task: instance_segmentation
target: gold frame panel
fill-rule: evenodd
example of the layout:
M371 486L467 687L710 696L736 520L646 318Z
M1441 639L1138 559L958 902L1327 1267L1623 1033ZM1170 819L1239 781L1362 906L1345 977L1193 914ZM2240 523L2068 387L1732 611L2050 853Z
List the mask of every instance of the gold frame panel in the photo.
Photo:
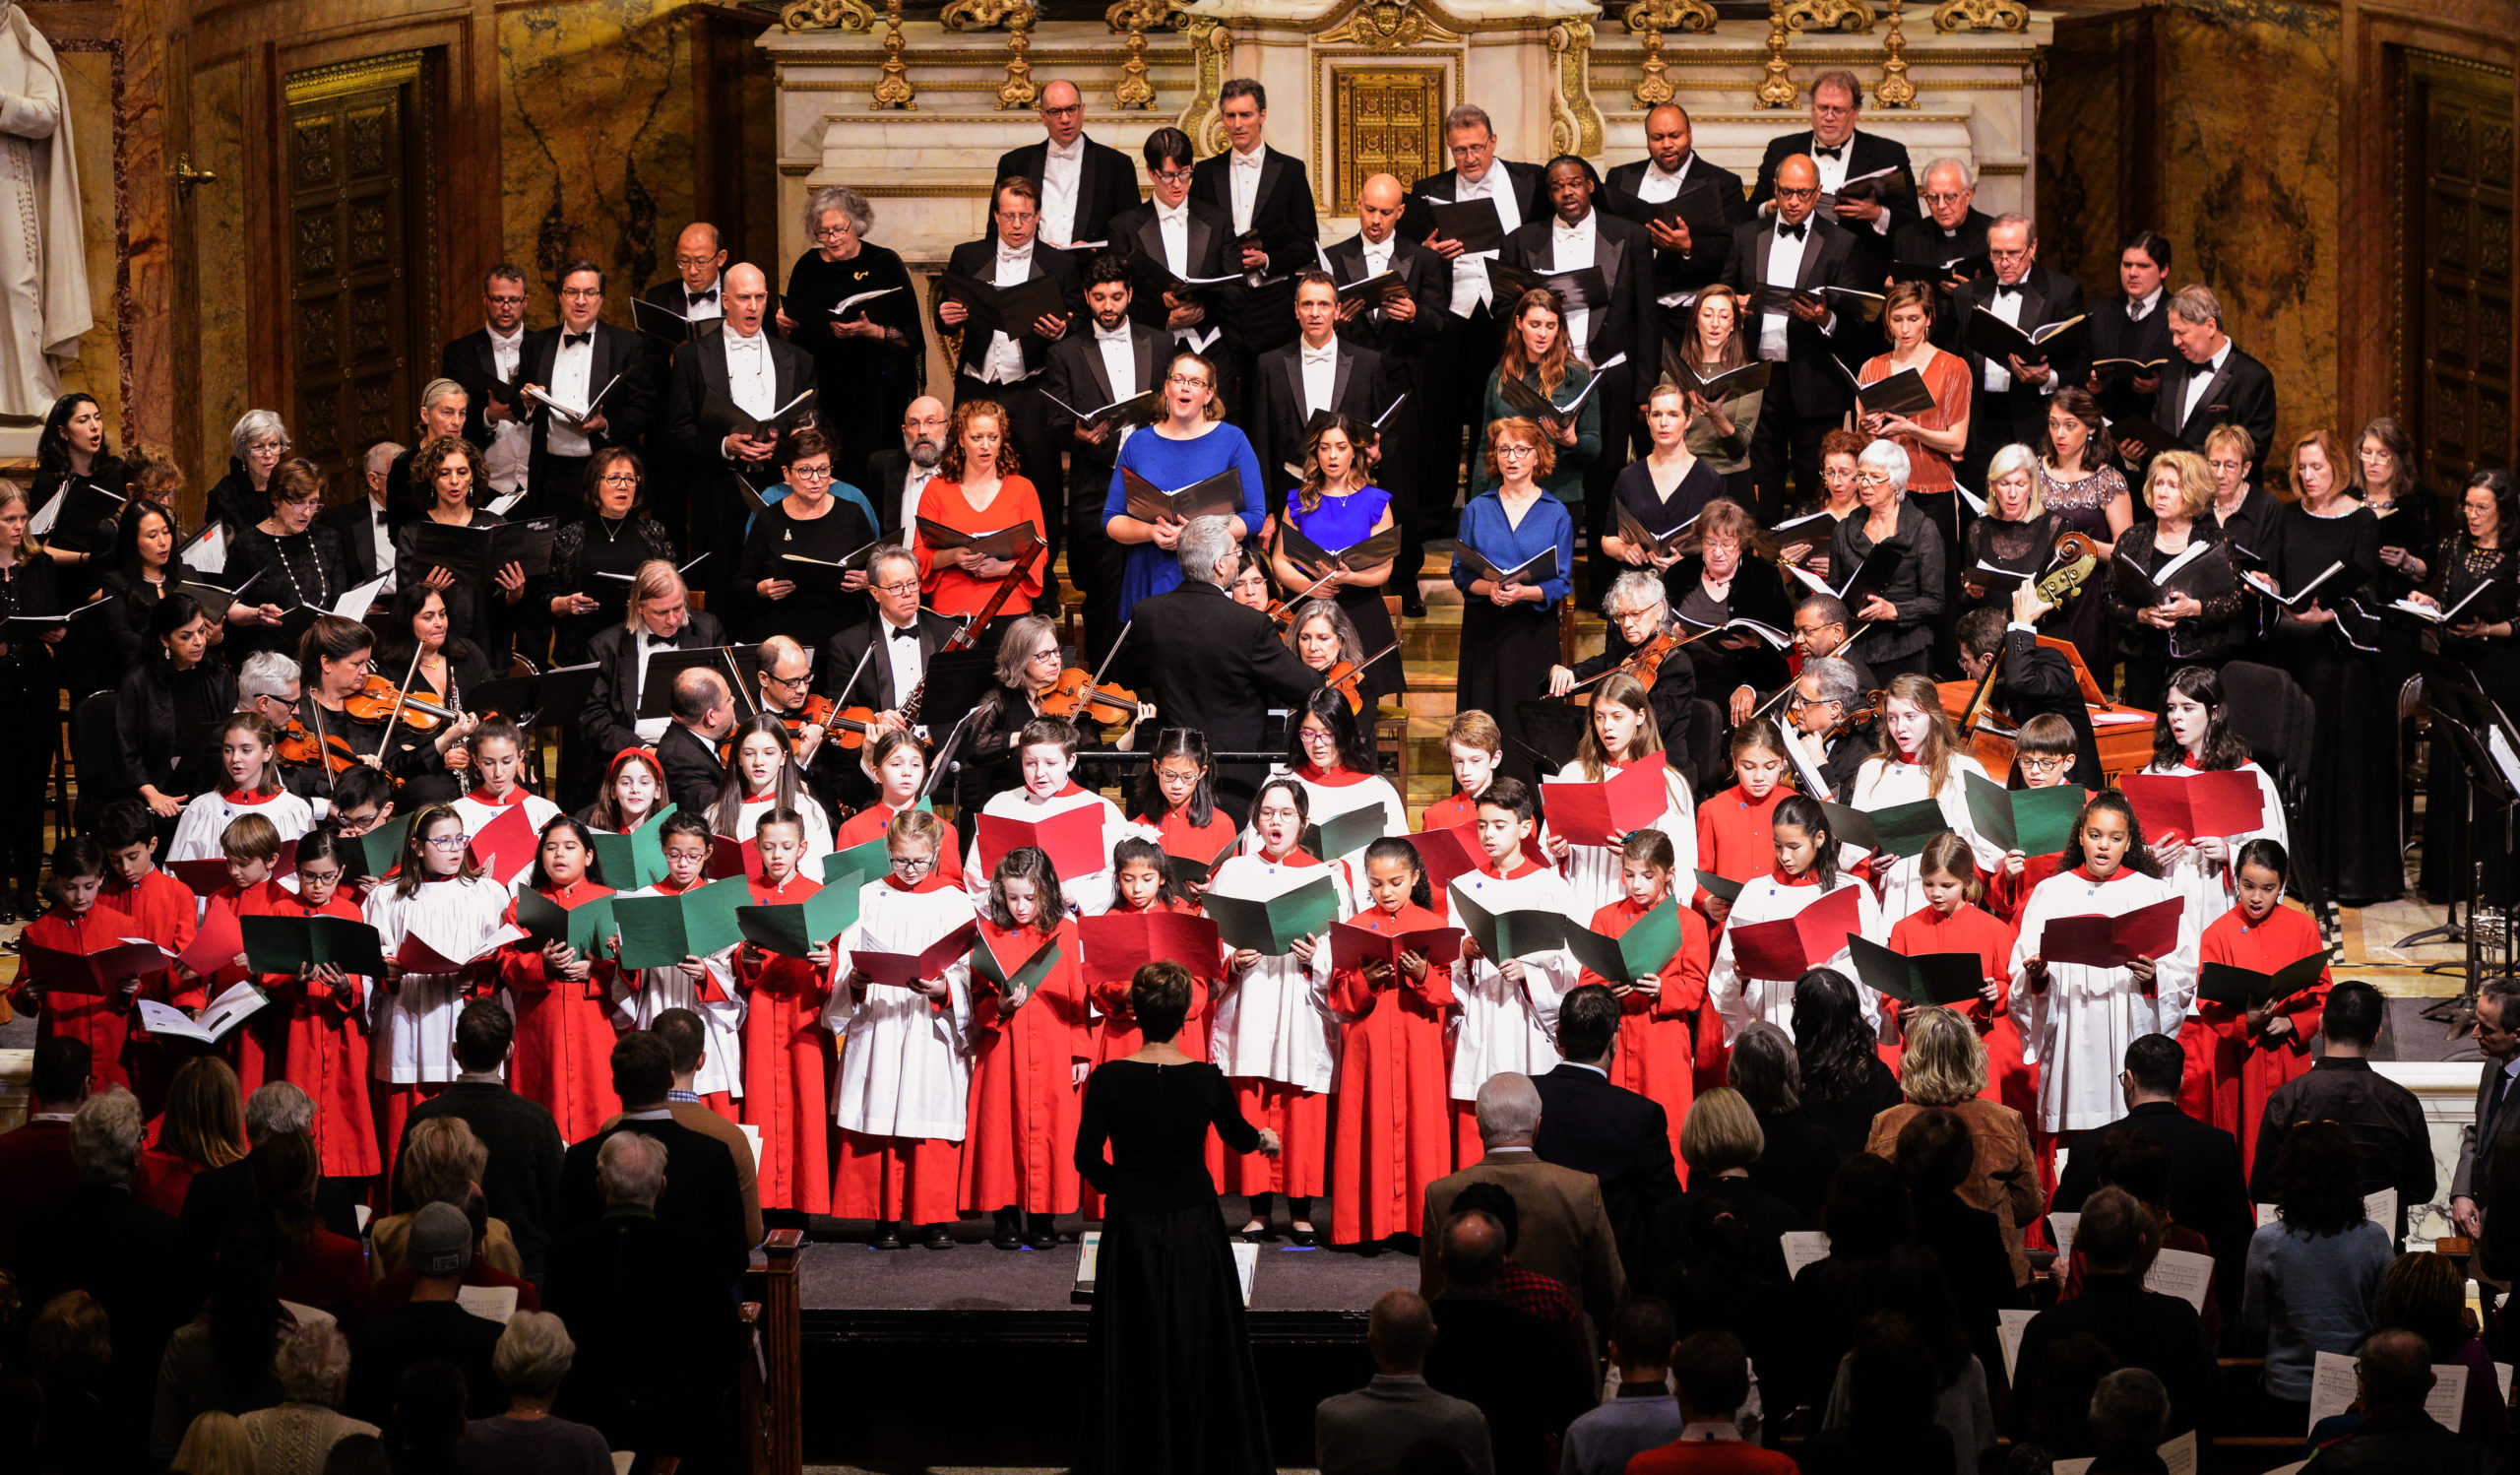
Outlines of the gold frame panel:
M1327 99L1333 146L1326 160L1328 203L1354 200L1365 179L1383 172L1411 181L1441 171L1447 160L1443 123L1448 107L1446 81L1452 68L1442 65L1402 66L1333 62L1327 68ZM1400 106L1386 106L1370 118L1361 115L1359 94L1379 94L1394 103L1413 94L1412 118L1404 120ZM1416 132L1419 148L1415 155L1395 146L1404 133Z

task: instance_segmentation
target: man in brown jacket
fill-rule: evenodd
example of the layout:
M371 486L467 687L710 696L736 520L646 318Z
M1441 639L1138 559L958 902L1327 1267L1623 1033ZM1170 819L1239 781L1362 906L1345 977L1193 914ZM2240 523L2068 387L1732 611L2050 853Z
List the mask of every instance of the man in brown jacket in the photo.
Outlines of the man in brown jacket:
M1626 1291L1616 1241L1596 1177L1542 1161L1533 1148L1542 1113L1540 1094L1529 1076L1501 1071L1482 1084L1474 1105L1483 1146L1483 1160L1427 1186L1419 1293L1430 1301L1444 1291L1446 1282L1440 1263L1437 1228L1448 1222L1454 1198L1470 1184L1489 1183L1503 1186L1514 1200L1519 1222L1514 1253L1516 1264L1563 1283L1598 1325L1606 1325Z
M693 1086L705 1056L705 1029L697 1014L679 1007L660 1011L648 1028L670 1048L674 1082L666 1105L676 1124L721 1140L731 1155L740 1191L747 1244L758 1247L764 1235L753 1148L739 1125L716 1114L702 1103ZM620 1120L617 1116L602 1124L607 1131Z

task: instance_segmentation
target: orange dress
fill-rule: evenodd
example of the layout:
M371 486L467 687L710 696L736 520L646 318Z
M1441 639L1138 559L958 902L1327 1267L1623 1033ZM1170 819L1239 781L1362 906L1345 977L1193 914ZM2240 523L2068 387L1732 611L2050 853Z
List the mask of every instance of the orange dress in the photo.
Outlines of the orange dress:
M2310 1042L2320 1028L2332 971L2322 968L2316 985L2287 1001L2279 1016L2291 1021L2291 1033L2271 1040L2249 1030L2244 1009L2200 999L2197 1008L2212 1045L2205 1073L2192 1071L2182 1085L2180 1109L2233 1133L2240 1145L2245 1173L2253 1163L2254 1148L2267 1101L2275 1089L2312 1068ZM2251 925L2236 907L2206 928L2200 942L2200 962L2228 964L2269 974L2326 947L2316 924L2307 914L2279 905L2262 923Z
M1973 384L1966 360L1939 349L1928 349L1929 357L1919 372L1935 403L1931 409L1906 416L1913 423L1932 431L1947 430L1970 414ZM1908 453L1911 470L1907 492L1951 492L1956 481L1951 457L1927 447L1914 435L1901 434L1888 437ZM1859 382L1872 383L1897 372L1888 353L1868 358L1858 375Z
M1333 1126L1328 1171L1333 1244L1372 1243L1400 1233L1421 1234L1425 1187L1454 1171L1445 1020L1454 999L1449 969L1430 967L1423 981L1398 975L1379 988L1356 969L1333 969L1327 998L1339 1019L1340 1079L1332 1100ZM1372 907L1350 919L1351 924L1388 936L1447 925L1431 911L1406 905L1395 915Z
M995 532L1029 520L1036 528L1036 536L1047 541L1044 520L1034 483L1022 476L1003 477L998 490L985 509L975 509L958 481L932 481L919 497L918 517L969 534ZM987 605L998 587L950 565L937 562L922 534L914 526L911 547L917 559L926 603L936 613L957 617L976 613ZM1010 597L1018 611L1042 593L1045 558L1038 554Z
M1619 1032L1608 1074L1611 1082L1650 1098L1665 1108L1674 1163L1684 1163L1679 1154L1680 1129L1695 1094L1696 1033L1721 1034L1720 1023L1703 1018L1707 974L1712 954L1709 927L1696 912L1684 906L1677 911L1682 931L1678 949L1655 970L1661 990L1654 997L1634 992L1622 996ZM1623 898L1595 912L1589 924L1594 931L1621 937L1654 910ZM1611 981L1586 968L1578 984L1611 987Z

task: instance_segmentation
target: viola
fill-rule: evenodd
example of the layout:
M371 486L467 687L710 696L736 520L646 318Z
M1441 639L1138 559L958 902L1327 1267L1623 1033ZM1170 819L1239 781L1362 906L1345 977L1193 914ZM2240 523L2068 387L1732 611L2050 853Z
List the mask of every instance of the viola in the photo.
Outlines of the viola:
M293 716L280 737L277 755L284 764L300 767L320 765L328 775L337 777L362 761L342 736L328 734L321 740Z
M877 714L866 707L838 708L832 698L814 693L796 711L775 713L786 729L792 742L801 742L805 727L818 727L825 730L827 741L845 750L860 749L876 731ZM731 765L734 745L731 738L720 743L720 761Z
M1400 643L1396 641L1383 650L1358 662L1340 661L1323 671L1324 685L1345 697L1353 713L1361 713L1364 702L1361 684L1364 669L1397 650Z
M381 673L371 673L361 687L344 700L344 710L349 717L362 722L394 721L399 710L402 725L415 732L432 732L443 722L458 720L459 714L437 703L407 693Z
M1568 693L1605 680L1610 675L1622 673L1632 675L1650 692L1658 678L1661 666L1674 651L1711 631L1683 639L1667 630L1660 632L1650 641L1634 650L1617 664L1575 685Z

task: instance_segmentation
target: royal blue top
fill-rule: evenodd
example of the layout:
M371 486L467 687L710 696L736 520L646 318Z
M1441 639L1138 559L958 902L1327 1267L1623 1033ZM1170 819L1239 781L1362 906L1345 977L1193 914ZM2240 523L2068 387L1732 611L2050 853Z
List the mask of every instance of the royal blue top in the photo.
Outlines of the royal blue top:
M1233 466L1241 479L1243 538L1256 537L1266 517L1265 486L1256 456L1240 428L1218 420L1201 436L1183 440L1167 439L1151 427L1130 435L1119 452L1102 512L1105 522L1128 513L1127 498L1120 469L1133 471L1155 486L1169 491L1185 487ZM1150 543L1127 545L1119 609L1130 611L1140 600L1177 588L1182 581L1175 553Z
M1324 494L1313 511L1302 511L1299 491L1289 491L1286 517L1292 528L1327 552L1335 555L1369 537L1391 503L1390 493L1378 487L1368 486L1348 494Z
M1553 545L1557 551L1555 576L1541 584L1545 596L1541 608L1549 609L1570 593L1574 553L1574 520L1565 503L1545 494L1524 512L1519 528L1509 518L1497 490L1480 492L1464 509L1459 526L1459 538L1499 569L1516 568ZM1456 552L1451 571L1453 582L1467 595L1479 573Z

